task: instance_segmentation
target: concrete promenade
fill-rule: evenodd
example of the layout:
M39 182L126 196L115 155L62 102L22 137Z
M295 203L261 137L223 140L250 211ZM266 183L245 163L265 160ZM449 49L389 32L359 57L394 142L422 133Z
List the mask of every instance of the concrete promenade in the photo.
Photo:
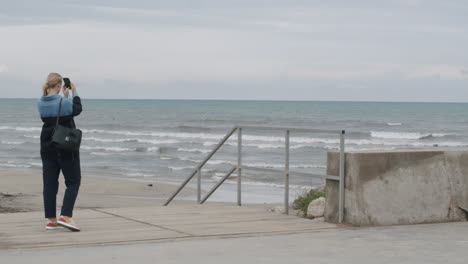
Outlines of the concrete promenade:
M245 206L239 207L234 205L218 204L197 205L186 203L182 205L175 204L167 207L160 206L123 208L80 209L75 211L76 220L83 231L78 233L73 233L67 230L44 230L43 212L35 212L0 214L0 250L33 249L41 249L63 247L77 247L112 244L193 239L216 237L248 236L257 235L319 231L326 231L337 229L336 225L323 222L318 222L268 211L266 206Z
M465 263L468 258L468 222L403 226L358 228L342 227L259 210L259 208L219 206L185 206L144 208L84 210L77 212L84 232L74 233L65 230L45 232L41 227L42 213L17 213L0 215L1 240L0 263L71 263L208 263L224 264L235 263L267 263L271 264L298 263L412 263Z

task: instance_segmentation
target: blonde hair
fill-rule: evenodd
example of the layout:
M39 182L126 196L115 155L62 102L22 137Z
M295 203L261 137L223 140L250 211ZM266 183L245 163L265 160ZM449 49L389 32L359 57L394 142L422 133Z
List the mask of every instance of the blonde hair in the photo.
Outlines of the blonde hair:
M57 84L62 83L62 77L60 74L56 73L50 73L47 78L46 82L43 86L43 96L47 96L50 89L56 86Z

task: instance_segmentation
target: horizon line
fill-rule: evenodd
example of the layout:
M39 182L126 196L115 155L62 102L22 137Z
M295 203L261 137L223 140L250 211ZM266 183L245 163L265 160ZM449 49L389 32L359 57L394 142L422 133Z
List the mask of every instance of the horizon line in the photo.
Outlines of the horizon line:
M294 100L264 99L189 99L167 98L87 98L84 100L136 100L149 101L153 100L158 101L223 101L230 102L241 101L264 102L322 102L339 103L337 102L352 103L356 102L363 103L445 103L464 104L468 103L468 101L398 101L360 100L298 100ZM0 100L8 99L15 100L24 100L39 99L36 97L0 97Z

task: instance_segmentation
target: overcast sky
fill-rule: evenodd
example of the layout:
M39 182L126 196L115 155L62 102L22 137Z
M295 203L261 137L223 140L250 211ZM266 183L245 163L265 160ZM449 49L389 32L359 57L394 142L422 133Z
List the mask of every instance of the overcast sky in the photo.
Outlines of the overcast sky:
M32 98L40 96L41 87L49 72L58 72L71 78L78 86L81 96L86 98L228 99L391 101L468 101L468 1L414 0L359 1L269 0L163 0L55 0L0 0L0 97Z

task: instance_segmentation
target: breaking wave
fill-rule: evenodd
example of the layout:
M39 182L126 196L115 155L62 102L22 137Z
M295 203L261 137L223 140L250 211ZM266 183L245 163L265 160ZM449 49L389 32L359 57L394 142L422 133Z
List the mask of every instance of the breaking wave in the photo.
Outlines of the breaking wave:
M85 140L98 142L111 143L122 143L127 142L132 143L130 142L139 143L145 143L157 145L162 144L176 144L181 142L177 140L152 140L148 139L132 138L125 138L113 139L103 138L91 137L87 137L83 139Z
M130 148L116 147L112 147L94 146L81 146L81 149L86 150L97 150L115 152L123 152L136 151L136 148Z
M27 162L23 163L23 162L12 161L8 161L5 163L0 163L0 167L15 168L40 168L42 167L42 163L34 162Z
M431 138L438 138L456 135L452 133L431 133L409 132L393 132L375 131L371 131L371 137L375 138L390 139L400 139L413 140L417 140Z
M390 126L401 126L402 124L403 123L393 122L387 122L387 125Z
M41 128L39 127L16 127L4 126L0 126L0 130L8 130L25 131L41 131Z
M24 142L20 141L22 142L16 141L1 141L1 144L12 145L19 145L27 143L28 142Z

